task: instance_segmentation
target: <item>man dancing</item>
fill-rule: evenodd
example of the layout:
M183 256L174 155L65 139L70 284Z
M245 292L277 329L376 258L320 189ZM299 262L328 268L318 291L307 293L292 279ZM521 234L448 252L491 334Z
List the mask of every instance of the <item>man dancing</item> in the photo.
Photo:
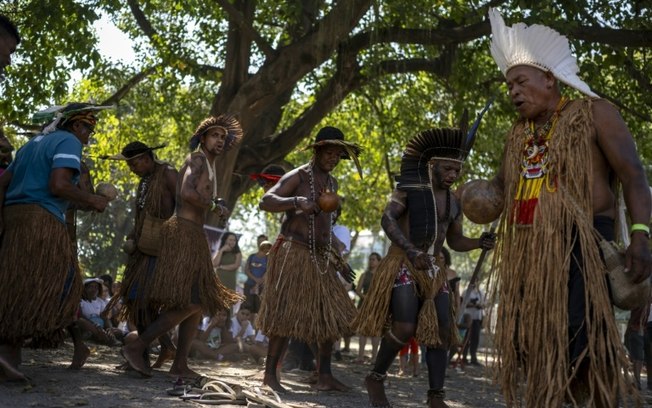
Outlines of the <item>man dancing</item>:
M150 147L138 141L125 145L120 154L112 155L109 159L126 161L130 170L140 178L137 190L135 204L135 227L128 236L124 247L129 256L125 270L123 282L119 296L114 296L107 308L111 309L117 301L123 302L122 314L126 320L136 325L138 333L142 334L149 323L157 319L159 311L143 303L147 284L154 271L161 241L160 230L154 230L150 226L162 223L173 215L175 207L175 195L178 173L171 165L156 158L153 152L166 146L164 145ZM175 353L175 348L168 335L164 334L159 339L161 350L153 368L159 368L164 361L173 357Z
M342 158L351 158L356 161L361 149L355 144L344 141L344 135L338 128L326 127L320 130L312 147L316 151L310 162L287 173L264 195L260 204L261 209L272 212L285 212L286 216L282 224L281 231L269 255L268 270L265 276L263 299L258 318L258 326L270 339L263 383L280 392L285 392L276 375L277 365L287 345L288 338L293 338L318 345L318 380L315 386L318 390L347 390L346 386L333 377L331 370L331 355L333 343L341 337L352 334L349 324L355 314L355 307L337 276L337 270L341 268L341 259L337 255L342 244L332 234L332 222L337 205L328 212L322 209L318 203L337 192L338 183L330 174Z
M152 308L160 308L164 311L133 341L123 348L123 356L133 368L145 376L150 376L151 372L142 355L150 343L179 324L179 336L176 355L169 372L180 377L195 378L201 376L187 366L189 351L203 313L213 316L220 310L229 308L240 299L239 295L223 286L213 269L209 245L202 226L209 210L225 217L229 211L217 202L217 178L214 165L216 158L242 139L242 131L236 119L228 114L205 119L198 127L190 141L191 153L180 170L180 176L176 189L176 212L162 227L162 240L160 252L153 276L146 289L144 302Z
M467 251L479 248L492 249L494 241L493 235L485 233L477 240L463 236L461 207L459 200L451 193L450 188L460 175L463 163L471 148L474 130L468 139L466 129L434 129L423 132L408 142L401 161L401 170L397 185L382 217L382 227L392 242L387 255L382 261L374 275L370 290L353 325L357 332L366 336L382 336L389 316L392 324L384 334L373 370L365 379L370 402L373 407L391 407L385 395L383 382L387 371L401 348L415 335L419 343L427 346L426 357L429 379L428 406L432 408L448 407L444 401L444 377L448 362L447 355L451 342L456 340L454 326L454 308L450 301L445 265L436 265L434 256L427 253L430 247L434 247L433 254L439 254L446 238L449 248L458 251Z
M71 103L50 112L49 118L56 117L41 133L33 138L17 152L15 159L0 177L0 201L3 205L0 226L2 241L0 245L0 345L0 367L6 379L15 380L25 379L18 369L23 341L30 338L35 345L53 345L64 338L57 334L72 322L81 299L82 287L82 276L77 263L77 258L66 228L64 214L71 202L102 212L108 203L108 198L81 189L77 184L80 172L82 147L87 145L97 123L96 112L106 108L84 103ZM76 347L72 365L80 367L87 356L87 349Z

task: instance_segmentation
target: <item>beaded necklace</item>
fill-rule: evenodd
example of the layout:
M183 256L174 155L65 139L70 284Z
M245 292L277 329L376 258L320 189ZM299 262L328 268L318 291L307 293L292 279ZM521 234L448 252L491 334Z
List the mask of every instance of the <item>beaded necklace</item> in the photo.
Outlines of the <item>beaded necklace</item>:
M435 232L434 236L433 243L436 244L438 236L438 224L440 220L438 212L437 202L433 186L432 173L433 164L431 161L428 165L428 174L431 188L430 189L432 195L433 201L433 205L435 224ZM440 268L432 262L432 257L428 258L430 267L428 271L430 278L434 278L439 271ZM447 193L447 206L445 212L445 219L440 221L447 220L450 214L450 191L448 188Z
M560 113L570 100L564 96L560 100L554 112L541 128L536 129L533 121L527 120L524 129L524 146L522 150L521 171L519 181L515 195L514 220L519 225L532 225L534 217L534 212L538 203L538 199L544 185L550 193L556 191L556 182L549 177L549 143L554 133L555 126L558 120Z
M323 275L328 272L330 261L330 254L332 247L332 230L329 235L329 241L327 249L323 254L323 258L325 258L325 267L323 272L319 265L316 248L315 217L315 213L308 216L309 229L308 227L308 236L310 248L310 254L312 262L319 273ZM313 171L314 167L314 163L311 163L309 167L309 178L311 201L316 202L316 195L314 177ZM330 176L327 173L327 183L330 190L333 190ZM329 215L331 226L333 223L333 218L334 212Z
M151 174L141 178L141 183L140 181L138 192L137 206L141 211L145 207L147 195L149 184L154 174Z
M204 156L205 157L208 170L208 175L209 181L212 181L213 187L212 197L210 198L215 199L217 196L217 179L215 175L215 171L213 166L205 155Z

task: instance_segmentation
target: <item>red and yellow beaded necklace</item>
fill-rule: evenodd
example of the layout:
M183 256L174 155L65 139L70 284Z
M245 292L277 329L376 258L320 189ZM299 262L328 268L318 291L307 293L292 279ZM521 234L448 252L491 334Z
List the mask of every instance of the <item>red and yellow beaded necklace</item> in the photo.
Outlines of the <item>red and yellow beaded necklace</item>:
M554 192L557 188L555 179L549 176L549 142L552 137L560 113L570 100L564 96L560 100L553 114L541 128L536 129L533 121L527 120L524 131L525 137L524 146L522 152L521 169L519 181L515 196L513 211L513 220L516 224L529 225L533 224L534 214L542 188L544 184L549 192Z

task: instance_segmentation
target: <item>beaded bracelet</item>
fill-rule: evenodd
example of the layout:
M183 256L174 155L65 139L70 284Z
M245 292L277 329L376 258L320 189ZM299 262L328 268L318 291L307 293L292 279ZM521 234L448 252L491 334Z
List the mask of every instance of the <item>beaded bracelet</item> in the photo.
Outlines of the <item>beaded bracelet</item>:
M650 238L650 229L648 225L639 223L637 224L633 224L630 229L630 235L635 232L638 231L642 232L647 236L645 237Z

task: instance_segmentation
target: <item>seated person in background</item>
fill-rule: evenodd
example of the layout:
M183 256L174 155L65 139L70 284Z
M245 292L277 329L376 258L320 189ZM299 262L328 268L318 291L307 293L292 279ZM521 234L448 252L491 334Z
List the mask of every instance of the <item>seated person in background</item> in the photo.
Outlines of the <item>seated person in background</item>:
M103 283L102 279L96 278L89 278L84 280L84 290L80 304L78 324L82 331L84 336L100 343L113 346L121 344L116 340L116 335L121 337L121 332L112 328L110 320L101 317L108 302L98 296Z
M253 357L256 362L265 357L267 353L267 348L262 345L255 342L256 333L250 320L252 315L251 310L251 306L246 302L241 305L235 317L231 318L231 332L238 345L240 352Z
M230 328L231 324L228 311L224 310L220 310L202 327L193 341L191 347L191 352L194 356L199 357L207 358L219 361L226 360L237 360L240 352L238 345L232 336Z

